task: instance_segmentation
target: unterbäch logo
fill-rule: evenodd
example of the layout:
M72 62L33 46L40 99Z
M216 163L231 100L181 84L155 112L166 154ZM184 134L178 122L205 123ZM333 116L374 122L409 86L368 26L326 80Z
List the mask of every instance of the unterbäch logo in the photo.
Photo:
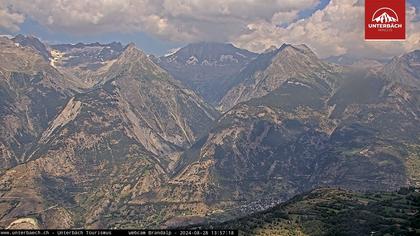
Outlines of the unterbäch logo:
M371 21L373 22L368 25L369 28L386 29L393 29L402 28L403 26L404 25L398 23L399 19L397 13L392 9L388 7L382 7L375 11L373 15Z
M386 7L384 7L379 9L373 14L372 19L372 21L378 23L383 23L398 22L398 16L395 11L390 8Z
M365 40L404 40L406 36L405 31L406 26L405 7L405 0L365 0Z

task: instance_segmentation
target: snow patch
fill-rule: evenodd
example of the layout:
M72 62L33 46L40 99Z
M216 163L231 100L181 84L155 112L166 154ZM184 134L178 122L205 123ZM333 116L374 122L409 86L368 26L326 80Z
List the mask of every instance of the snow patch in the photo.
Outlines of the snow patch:
M185 62L189 65L194 65L198 63L198 59L194 56L192 56Z
M235 54L244 58L246 58L246 56L238 52L235 53Z
M233 62L238 63L238 60L231 55L221 55L220 57L220 61L223 62Z
M288 84L293 84L294 85L301 86L309 88L312 88L308 85L297 81L287 81Z
M175 48L168 50L168 51L164 56L164 57L168 57L175 54L177 52L181 49L180 46L179 48Z
M56 68L56 64L63 56L65 54L57 50L52 50L51 53L50 64L52 67Z
M201 63L202 65L211 66L215 65L216 64L208 61L209 60L205 60Z

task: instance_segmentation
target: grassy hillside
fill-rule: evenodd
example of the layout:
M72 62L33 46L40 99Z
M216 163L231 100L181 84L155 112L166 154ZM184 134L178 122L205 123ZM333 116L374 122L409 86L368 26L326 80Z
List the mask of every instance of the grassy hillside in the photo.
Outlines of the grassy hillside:
M203 226L203 228L209 228L240 229L240 235L416 235L420 234L420 194L419 189L409 188L403 188L396 192L366 193L358 193L337 189L323 188L314 190L307 194L300 195L285 203L260 213L253 214L244 218L234 220L217 225L211 225Z

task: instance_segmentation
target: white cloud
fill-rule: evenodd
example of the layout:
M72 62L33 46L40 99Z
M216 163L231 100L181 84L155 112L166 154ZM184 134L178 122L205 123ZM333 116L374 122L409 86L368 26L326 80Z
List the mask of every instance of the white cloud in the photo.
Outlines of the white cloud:
M292 10L290 11L282 12L278 12L274 14L270 22L276 25L280 25L290 23L297 19L299 11L297 10Z
M320 0L187 0L97 0L93 1L79 0L6 0L10 9L11 9L33 19L55 31L64 31L77 34L86 34L108 32L134 32L143 31L173 41L200 41L204 40L224 41L229 40L232 36L240 34L247 30L246 26L249 22L257 20L270 20L277 15L282 15L291 18L297 11L314 6Z
M286 28L276 26L275 22L269 21L256 21L248 24L249 33L240 36L233 41L237 46L249 49L255 51L261 51L272 45L280 45L285 42L292 43L305 43L315 50L321 57L336 56L346 54L358 57L385 57L394 56L420 47L420 22L416 21L415 8L408 5L407 14L407 20L408 24L407 33L407 40L403 42L368 42L364 41L364 5L362 1L352 0L332 0L326 8L315 12L311 17L291 24Z
M70 33L82 35L109 32L145 32L170 41L184 42L203 41L229 41L240 47L246 48L253 51L262 51L273 45L279 46L283 43L306 43L322 57L334 55L350 54L358 56L369 56L373 55L383 57L394 55L420 47L420 23L413 7L408 7L408 39L404 42L365 42L363 32L363 0L332 0L326 8L317 11L311 16L303 20L296 21L300 11L313 8L320 0L161 0L98 0L94 1L78 0L1 0L0 5L0 27L9 31L17 31L25 17L30 17L53 31Z
M0 2L0 29L4 29L10 32L17 32L19 29L19 25L24 22L25 18L23 15L15 12L13 12L2 2Z

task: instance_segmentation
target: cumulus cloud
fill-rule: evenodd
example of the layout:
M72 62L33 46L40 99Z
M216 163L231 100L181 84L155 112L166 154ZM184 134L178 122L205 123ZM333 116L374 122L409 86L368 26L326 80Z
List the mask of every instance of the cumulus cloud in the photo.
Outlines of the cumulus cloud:
M416 9L410 5L407 6L407 37L406 41L400 42L368 42L364 41L364 5L363 1L351 0L332 0L324 9L316 11L313 15L306 19L300 20L291 24L286 27L281 27L275 24L275 22L263 20L252 22L247 25L249 32L238 37L233 41L237 46L249 49L255 51L262 51L271 45L280 45L285 42L292 43L305 43L315 50L321 57L336 56L345 54L357 57L387 57L395 55L418 48L420 48L420 22L416 17Z
M2 2L0 2L0 29L4 29L10 32L17 32L19 29L19 25L24 22L25 18L24 15L12 11Z
M420 47L420 24L417 10L412 6L408 5L407 13L408 27L408 39L404 42L365 42L363 28L364 0L333 0L323 9L317 11L307 18L299 20L299 13L305 10L312 9L318 4L320 0L137 0L98 0L94 1L78 0L2 0L0 6L0 28L6 29L10 31L17 31L25 17L29 17L55 32L64 32L82 35L109 32L144 32L170 41L179 42L212 41L231 42L240 47L255 51L262 51L273 45L279 46L283 43L306 43L322 57L335 56L346 54L360 57L365 56L386 57L394 55Z
M235 35L239 35L246 32L248 23L257 20L265 20L270 21L273 17L279 19L275 16L286 16L289 20L300 10L314 6L319 0L207 0L198 1L194 0L98 0L94 1L78 0L14 0L8 2L8 8L20 13L37 21L43 25L55 31L63 31L78 34L84 34L108 32L134 32L143 31L173 41L228 41Z

